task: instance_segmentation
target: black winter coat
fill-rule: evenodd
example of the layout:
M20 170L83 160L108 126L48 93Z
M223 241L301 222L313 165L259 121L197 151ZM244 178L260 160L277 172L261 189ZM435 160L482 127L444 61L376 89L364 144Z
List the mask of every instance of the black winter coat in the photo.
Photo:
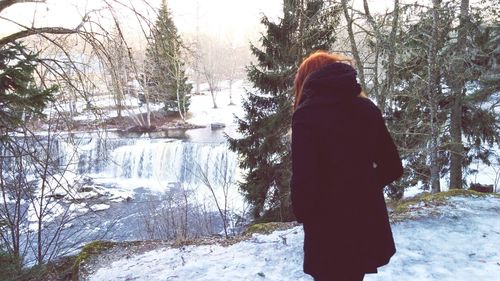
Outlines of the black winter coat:
M400 158L380 111L369 99L358 96L360 88L353 80L342 77L345 71L354 70L345 64L335 63L322 68L310 75L304 85L302 102L293 114L292 131L292 153L293 173L291 185L293 211L298 221L303 222L305 235L304 246L304 271L316 277L323 276L337 276L341 272L351 271L376 272L377 267L387 264L395 252L395 248L383 194L383 187L400 177L403 171Z

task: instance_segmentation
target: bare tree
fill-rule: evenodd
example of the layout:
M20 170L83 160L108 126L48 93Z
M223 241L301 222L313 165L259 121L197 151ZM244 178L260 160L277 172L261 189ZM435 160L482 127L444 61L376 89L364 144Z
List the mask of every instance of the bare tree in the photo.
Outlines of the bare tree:
M72 223L83 215L72 212L68 202L75 194L75 185L68 184L64 177L69 171L70 162L64 163L59 157L56 147L60 140L58 135L50 131L44 135L38 135L24 128L24 134L6 138L0 144L1 148L0 159L0 190L1 194L0 207L0 220L5 222L0 231L0 237L8 252L22 265L26 262L34 262L41 264L49 261L72 250L86 238L83 227L71 228Z
M207 163L204 165L196 164L194 170L195 175L209 190L223 224L224 232L226 238L229 237L228 229L230 225L229 208L230 192L235 186L236 181L228 159L226 156L217 166L215 163ZM217 196L218 191L222 191L222 197Z
M394 1L393 10L385 13L376 17L371 13L369 4L367 0L363 0L364 13L360 15L366 19L366 23L356 24L368 38L371 54L365 55L372 59L364 64L365 68L371 65L372 74L366 74L367 80L372 82L371 89L365 89L375 96L378 105L382 112L385 112L387 104L394 92L394 85L396 46L396 36L399 26L399 21L400 5L398 0ZM387 21L388 17L393 19L389 24Z
M200 56L200 71L205 80L208 85L208 89L210 93L212 100L213 108L217 108L217 96L221 88L221 83L224 77L224 74L227 73L226 61L225 57L227 56L225 46L221 43L220 39L208 36L204 36L204 38L200 41L204 43L203 44Z
M225 66L223 69L223 77L227 82L229 89L229 105L234 105L233 96L233 86L235 81L239 79L243 79L245 75L244 66L250 62L250 54L247 47L242 46L238 46L229 42L225 45L227 46L226 55L227 53Z
M341 0L342 9L345 17L347 28L351 49L353 56L354 60L356 61L359 77L360 82L363 89L367 89L363 63L361 59L360 53L358 49L358 45L357 45L353 27L354 21L352 13L349 8L346 0Z
M126 85L119 67L115 66L125 61L132 67L129 75L137 80L140 74L131 49L126 40L115 10L117 6L130 12L135 16L141 28L149 28L149 19L140 14L132 4L125 5L120 1L110 0L104 1L108 6L101 9L88 11L82 18L81 22L74 27L50 26L39 26L35 21L30 25L24 25L13 20L4 15L5 9L14 6L46 2L44 1L6 0L0 2L0 21L14 23L20 30L0 38L0 49L21 39L38 54L37 62L39 66L34 73L34 79L39 87L48 89L55 85L60 86L61 91L57 93L53 104L44 111L48 116L47 120L24 122L14 128L9 128L9 133L1 132L0 155L0 189L1 193L0 210L0 236L9 253L21 261L24 256L31 256L39 263L46 262L64 253L73 246L68 243L70 236L79 237L77 228L71 228L70 224L76 218L66 201L62 201L58 190L64 190L62 197L71 196L77 186L65 177L73 163L66 163L61 166L55 146L59 140L58 132L72 129L71 125L68 121L66 107L68 99L75 105L79 99L90 105L100 85L96 79L96 71L93 67L93 59L97 59L117 72L112 74L119 95L117 101L119 109ZM103 14L109 15L116 27L116 37L119 41L122 62L118 62L114 58L116 49L107 45L109 22L101 21ZM151 125L148 107L145 121L141 115L134 116L136 122L147 126ZM34 129L42 128L47 132L41 137ZM69 114L76 114L75 106L70 106ZM144 1L146 7L152 7Z
M106 83L110 92L111 92L114 98L117 110L117 116L122 118L122 111L125 107L124 102L125 97L128 92L130 79L129 78L130 67L128 65L129 60L125 49L125 45L121 37L115 31L105 38L104 44L109 55L108 55L107 59L101 59L107 73L109 73L110 79ZM109 75L103 75L105 78Z
M191 230L192 223L190 219L195 208L193 190L188 189L179 183L170 186L168 190L163 194L159 198L155 196L151 196L144 202L140 202L147 206L141 214L145 226L144 233L146 239L169 239L184 240L194 236Z

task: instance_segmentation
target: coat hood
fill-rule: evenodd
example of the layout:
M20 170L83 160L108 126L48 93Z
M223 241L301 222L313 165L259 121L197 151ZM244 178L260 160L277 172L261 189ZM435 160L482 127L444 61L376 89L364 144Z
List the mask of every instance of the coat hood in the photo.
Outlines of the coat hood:
M352 67L344 63L333 63L327 65L312 73L307 77L302 90L302 100L299 106L300 107L311 104L330 102L335 102L355 97L357 97L361 91L361 88L356 79L357 71Z

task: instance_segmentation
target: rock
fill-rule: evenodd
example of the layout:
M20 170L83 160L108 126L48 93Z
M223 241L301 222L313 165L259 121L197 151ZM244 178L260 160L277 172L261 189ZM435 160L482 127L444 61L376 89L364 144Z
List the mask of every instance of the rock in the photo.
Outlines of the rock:
M152 132L156 131L156 127L154 126L147 127L145 126L134 126L127 129L127 132L134 133L143 133Z
M86 212L87 208L87 205L84 203L72 203L69 208L70 211L73 212L77 212L81 213Z
M51 197L57 200L63 199L66 195L66 194L59 193L55 193L49 196L50 197Z
M84 177L80 180L82 184L87 185L93 185L93 179L90 177L86 176Z
M164 123L159 129L160 131L177 130L185 130L192 129L203 128L203 126L196 125L180 120L175 120Z
M216 122L212 123L211 122L210 126L212 130L216 130L219 129L224 128L227 126L224 123Z
M110 208L110 205L104 204L97 204L92 206L89 208L93 211L97 212L106 210Z
M90 192L94 191L94 188L91 186L83 186L77 189L77 191L81 193Z
M493 185L485 185L477 183L473 183L470 185L470 189L478 192L485 193L492 193L493 191Z
M76 196L80 197L77 199L81 199L88 200L97 199L103 196L102 194L97 192L93 190L92 190L88 192L81 192Z

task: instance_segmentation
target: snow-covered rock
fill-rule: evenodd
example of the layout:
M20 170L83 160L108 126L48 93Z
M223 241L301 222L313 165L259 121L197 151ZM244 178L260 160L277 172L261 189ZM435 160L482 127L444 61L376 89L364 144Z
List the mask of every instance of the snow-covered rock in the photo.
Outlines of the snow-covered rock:
M105 204L96 204L89 207L92 211L98 212L99 211L103 211L108 209L112 206Z

